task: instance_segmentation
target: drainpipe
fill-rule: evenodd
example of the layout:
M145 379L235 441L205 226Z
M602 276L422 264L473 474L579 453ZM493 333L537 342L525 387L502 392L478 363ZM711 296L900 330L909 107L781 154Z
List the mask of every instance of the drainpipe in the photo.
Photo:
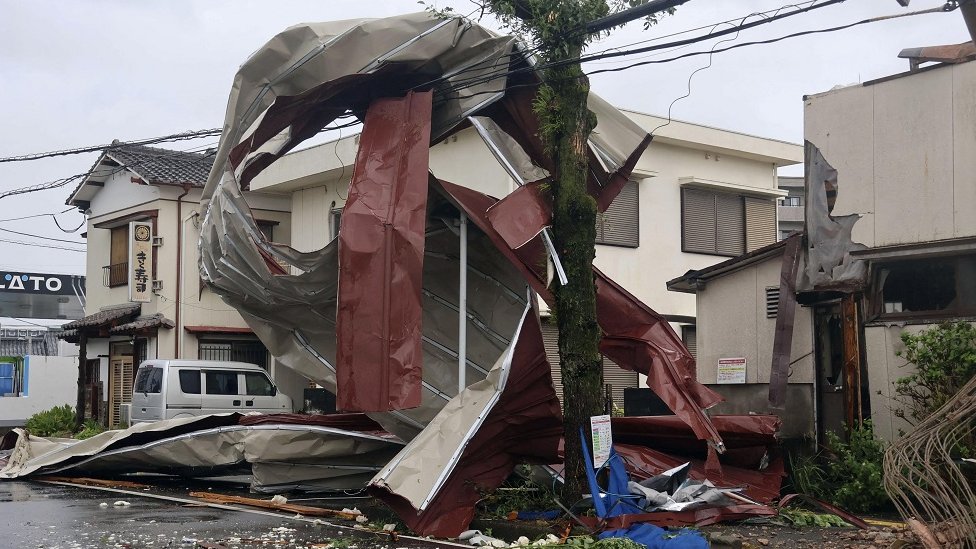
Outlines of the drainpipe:
M179 248L177 256L176 267L176 290L175 299L176 303L175 314L175 323L174 358L178 359L182 358L182 328L181 321L182 299L182 264L184 239L183 232L182 199L190 192L190 184L186 183L183 186L183 193L177 197L177 240Z

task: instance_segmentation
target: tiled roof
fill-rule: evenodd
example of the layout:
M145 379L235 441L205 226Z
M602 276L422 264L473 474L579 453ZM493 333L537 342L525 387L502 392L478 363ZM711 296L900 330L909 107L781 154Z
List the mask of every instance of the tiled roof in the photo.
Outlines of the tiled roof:
M127 334L141 330L161 327L172 328L176 325L173 321L166 318L160 313L144 317L138 318L133 321L113 327L109 329L109 334Z
M125 305L105 309L63 325L62 328L66 330L75 330L81 328L97 326L138 314L141 308L141 304L127 304Z
M30 338L0 338L0 356L13 356L36 355L53 356L58 354L58 347L57 338L59 332L47 331L43 336Z
M187 184L197 187L203 187L207 180L214 158L213 154L176 151L144 146L124 145L106 150L106 155L136 173L148 183L155 184Z

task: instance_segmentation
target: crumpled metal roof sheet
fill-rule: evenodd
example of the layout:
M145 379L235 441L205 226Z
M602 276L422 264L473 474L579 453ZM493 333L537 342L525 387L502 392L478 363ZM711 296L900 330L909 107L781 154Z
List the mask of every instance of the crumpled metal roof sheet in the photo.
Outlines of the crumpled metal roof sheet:
M551 166L532 128L537 126L530 104L538 79L530 72L509 76L508 69L530 64L511 37L500 37L462 18L438 19L424 13L382 19L299 25L282 32L248 59L237 74L229 101L221 144L202 199L200 277L236 309L281 363L334 391L340 377L339 348L350 344L348 331L337 332L337 315L342 320L345 278L368 276L375 257L347 270L343 259L365 235L345 235L308 254L265 241L240 191L265 167L347 111L361 118L379 98L400 97L416 89L433 91L429 139L435 143L476 116L488 116L497 126L481 137L506 160L522 164L512 177L533 177L525 158L544 170ZM368 414L390 432L416 443L395 462L418 464L392 470L374 480L405 504L402 510L420 533L459 528L436 520L438 513L463 519L474 502L470 490L460 488L466 474L487 486L499 484L510 471L521 444L532 458L545 462L552 445L528 424L517 426L522 407L536 405L529 417L544 430L561 422L548 369L540 366L538 353L512 354L514 349L541 349L541 334L526 327L538 321L527 285L548 299L545 257L537 220L527 223L519 247L510 246L487 217L494 199L431 179L422 193L403 203L411 210L403 238L385 239L394 254L405 253L395 270L385 269L384 287L364 283L360 293L397 287L412 292L420 280L420 336L423 367L419 407ZM722 445L698 406L711 404L715 397L681 370L689 356L662 317L651 315L640 332L657 339L637 343L657 365L631 363L628 367L666 377L655 382L698 435ZM649 141L646 132L597 99L590 103L599 118L596 132L590 140L590 193L606 204ZM460 241L454 225L463 209L475 223L468 233L467 347L464 391L458 390L458 253ZM533 389L511 392L501 378L525 367ZM356 314L384 320L384 299L359 302ZM390 217L381 215L356 229L343 221L341 232L378 230ZM396 358L397 365L416 361L416 335L407 324L410 341L403 347L415 356ZM403 305L404 323L416 323L416 303L408 299ZM385 394L366 405L414 404L412 395L395 404ZM423 243L408 241L418 234L415 214L423 210ZM443 464L443 474L416 476L434 462ZM374 186L384 193L402 183L414 193L413 181L393 183ZM509 448L490 441L501 436L513 437ZM356 170L367 170L368 156L358 159ZM367 238L373 256L381 239ZM379 207L394 207L394 200L379 200Z
M409 92L404 98L381 98L368 107L355 167L342 216L339 237L339 279L336 336L339 346L337 350L337 409L351 411L386 411L420 406L422 396L422 280L426 219L428 166L432 93Z

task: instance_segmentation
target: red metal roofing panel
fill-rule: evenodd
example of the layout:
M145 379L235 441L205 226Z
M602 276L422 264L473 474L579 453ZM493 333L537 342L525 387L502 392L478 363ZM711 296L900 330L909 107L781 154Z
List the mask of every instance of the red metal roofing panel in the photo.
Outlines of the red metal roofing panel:
M337 326L337 409L370 412L410 408L420 405L422 383L421 296L432 97L431 92L411 93L402 98L385 98L374 101L367 112L347 201L342 216L339 237L339 276Z

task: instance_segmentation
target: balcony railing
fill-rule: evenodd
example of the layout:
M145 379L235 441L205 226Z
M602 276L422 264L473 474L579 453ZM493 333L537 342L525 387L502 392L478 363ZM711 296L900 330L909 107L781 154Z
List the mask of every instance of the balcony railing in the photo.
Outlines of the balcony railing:
M103 284L108 287L114 287L127 285L128 281L128 262L124 262L103 266Z

